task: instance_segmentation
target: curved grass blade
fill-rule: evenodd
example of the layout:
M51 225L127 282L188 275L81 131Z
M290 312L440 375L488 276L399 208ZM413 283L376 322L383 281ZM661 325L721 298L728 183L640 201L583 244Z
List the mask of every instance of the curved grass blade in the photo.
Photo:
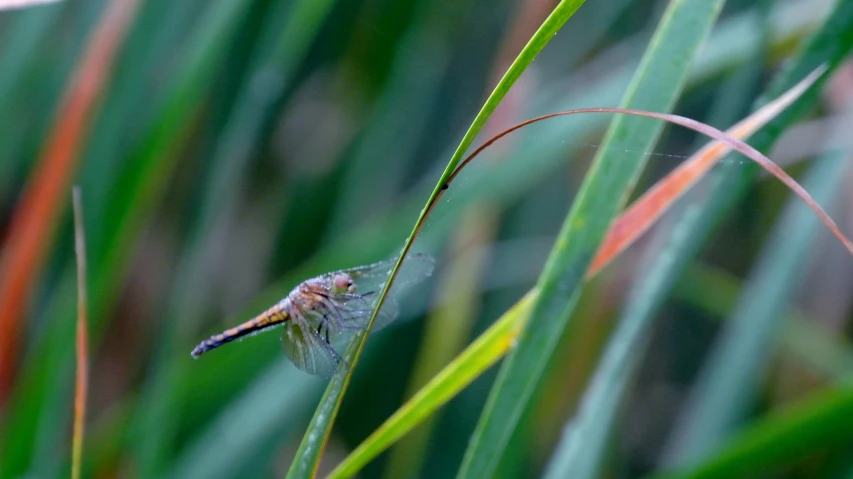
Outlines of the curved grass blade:
M834 222L808 193L808 192L780 168L753 148L738 140L726 137L724 133L698 122L679 116L624 109L608 109L582 109L575 112L614 112L627 113L670 121L677 124L688 127L721 141L726 141L737 150L752 159L781 181L807 204L824 224L829 229L851 254L853 254L853 243L842 233ZM548 346L548 336L543 337L537 332L534 337L538 341L530 343L537 346L536 352L541 354L543 348ZM485 463L475 464L477 474L489 474L494 464L488 464L486 459L480 459ZM494 431L481 432L478 428L480 435L493 445L495 440ZM513 385L509 390L513 392L512 399L516 399L524 392ZM568 222L565 231L569 232L580 229ZM463 468L461 475L468 474L467 469ZM529 360L537 355L530 352L531 358L523 358ZM499 375L499 380L505 377Z
M586 389L583 393L576 413L564 424L561 438L551 454L544 477L550 479L571 475L579 479L599 478L618 427L614 427L619 420L628 392L635 382L637 372L649 346L649 337L660 308L674 284L681 284L681 271L694 255L695 251L682 249L678 254L671 254L680 246L702 232L702 227L697 228L689 221L670 222L670 227L659 231L649 240L650 245L642 255L617 322ZM610 230L587 273L590 278L604 263L598 261L626 248L618 246L621 239L631 244L647 227L630 227L633 222L645 222L658 217L682 195L666 191L670 188L681 189L681 183L694 184L718 161L702 157L708 153L720 159L728 150L723 144L713 143L706 146L667 177L667 181L655 184L618 218ZM708 123L729 123L735 120L757 83L766 54L765 45L759 44L753 49L754 57L749 65L731 74L714 98ZM743 140L774 117L803 93L823 70L814 72L794 88L731 129L742 133L733 135ZM756 21L757 27L766 35L768 23L764 19ZM687 208L679 218L694 218ZM780 103L779 108L771 113L769 107L774 103ZM755 125L748 126L754 117Z
M684 414L691 427L681 430L677 436L682 460L686 463L696 461L723 441L745 416L757 391L763 369L772 352L773 341L785 315L781 314L793 295L814 242L817 225L799 203L789 204L783 216L771 233L748 283L741 294L737 306L728 321L693 390ZM815 161L806 183L822 203L829 203L838 191L845 176L846 154L829 154Z
M70 83L55 117L55 122L37 167L17 207L0 259L0 309L4 310L0 318L0 384L0 403L8 397L18 349L19 336L27 302L51 241L60 206L70 187L76 166L78 152L84 140L88 123L111 69L115 55L139 4L139 0L113 0L92 37L74 77Z
M496 380L465 454L458 478L479 478L492 476L508 442L528 404L561 334L566 328L579 295L579 286L597 248L636 181L647 159L643 154L630 161L609 153L610 143L617 142L631 150L647 151L660 134L663 125L632 117L618 117L611 125L567 217L537 285L540 293L528 324L520 334L518 347L509 354ZM672 1L666 10L621 106L640 109L671 110L686 79L689 65L716 20L722 1Z
M584 0L562 0L549 16L520 53L496 87L472 123L452 157L419 217L399 256L398 260L378 299L375 309L365 332L355 336L344 358L350 366L346 374L335 376L331 381L311 422L288 472L288 478L314 477L333 422L350 379L351 373L357 362L376 316L405 258L427 215L446 182L461 160L463 155L498 104L521 74L568 19L582 4Z
M421 420L454 396L489 367L498 359L489 357L487 346L513 343L523 325L510 326L503 323L513 318L517 321L527 321L530 303L535 295L533 289L512 308L513 314L506 313L486 332L414 396L342 462L332 473L332 477L349 477L410 430L419 424ZM755 122L766 123L806 90L802 86L814 81L814 75L806 79L790 91L796 92L795 96L784 94L731 129L731 138L746 137L754 130L737 126ZM669 191L670 203L675 201L696 181L684 181L675 170L649 190ZM713 142L685 162L685 164L712 164L733 147L729 144L724 148L716 147L721 142ZM530 120L510 128L490 139L460 164L460 170L487 146L508 133L533 122ZM590 278L617 257L622 250L613 248L603 255L599 268L588 270L586 277ZM650 226L642 222L626 222L627 227L633 225L637 230L636 235L626 230L627 235L635 239ZM466 374L467 381L458 380L457 374ZM664 185L672 180L677 187L668 188ZM468 370L478 363L481 369L474 371ZM621 215L614 224L622 222ZM553 114L539 119L552 118ZM697 167L696 171L708 171ZM648 201L642 197L638 202Z
M596 274L608 263L631 245L655 223L681 195L698 182L716 163L721 158L735 148L724 142L716 141L708 144L663 179L655 184L614 221L585 275L590 277ZM728 130L725 134L737 140L745 140L783 111L801 96L823 75L827 67L823 65L812 72L805 78L783 94ZM545 115L522 122L501 132L488 140L462 161L445 184L449 186L462 169L488 147L508 134L533 123L556 117L594 111L627 113L643 115L639 112L620 109L579 109Z
M77 308L76 379L74 409L74 416L71 475L72 479L80 479L81 475L87 393L89 378L88 363L87 328L86 247L81 196L79 187L75 186L73 190L73 199L75 242L75 247L77 266L77 281L78 301Z
M593 380L586 392L577 418L567 424L554 467L548 478L564 477L568 470L577 478L596 477L612 429L618 418L617 413L640 361L636 354L643 350L650 330L647 326L663 299L661 292L670 290L678 276L669 272L681 270L688 257L672 255L673 246L680 244L692 233L684 227L676 228L659 251L666 252L646 259L648 264L638 267L635 285L624 308L623 316L607 347ZM814 218L797 199L792 198L785 218L778 224L772 240L776 247L766 248L759 274L764 273L763 283L754 283L743 292L739 311L723 325L725 329L737 331L736 338L752 339L755 330L778 331L778 327L769 327L768 323L787 318L781 312L786 304L781 298L790 298L796 277L807 257L806 250L812 243L817 224ZM702 399L716 400L729 408L712 410L716 415L706 417L716 431L725 430L729 410L738 410L737 404L745 391L758 384L756 357L762 357L768 349L771 337L767 335L764 344L740 341L731 347L719 351L718 362L742 371L715 391L699 388ZM816 163L806 183L822 203L835 194L843 176L841 169L845 166L841 158L834 155ZM721 394L727 398L721 402L717 394Z
M732 148L721 142L711 142L667 176L666 181L658 182L630 206L611 226L587 273L588 277L595 275L610 258L617 256L633 243L661 217L679 196L676 192L682 194L702 178L716 164L717 160L730 152ZM729 135L742 140L748 138L794 102L826 71L826 66L822 66L813 72L788 91L727 131ZM643 223L643 227L636 226Z
M795 78L821 64L827 64L830 71L837 67L848 55L853 45L853 1L843 0L836 3L833 10L828 15L825 23L807 42L805 46L796 57L787 63L788 70L778 77L769 90L767 96L772 95L795 82ZM747 186L757 173L756 169L747 167L734 170L725 170L712 186L712 195L701 204L700 214L715 216L734 203L744 192ZM806 92L800 100L769 124L767 128L757 135L753 143L757 149L768 149L783 130L817 101L817 88L826 78L822 77L816 83L816 87ZM676 467L684 465L700 454L697 449L672 440L670 449L666 455L666 461ZM690 422L682 422L676 425L675 437L685 437L685 435L705 435L696 429L692 432L686 432L694 427Z
M793 75L798 72L802 73L805 68L813 68L822 61L828 61L831 69L838 65L838 61L844 56L844 49L838 49L839 41L818 34L817 41L812 43L817 46L807 49L803 56L805 61L794 62L794 66L777 86L786 84L793 85L796 77ZM392 443L395 437L406 433L405 431L395 432L393 437L386 439L380 434L373 435L361 446L357 450L364 454L370 452L375 455ZM366 464L373 456L363 458L355 457L355 453L343 462L341 470L352 472L357 471L356 464ZM765 147L781 130L795 118L797 114L786 114L782 121L776 122L778 126L773 134L764 136ZM808 105L813 104L817 95L811 94L808 101L803 101L798 109L801 113ZM836 20L833 29L825 29L821 32L834 31L843 26L836 23L840 20L848 17L842 15L829 17ZM429 387L441 388L442 387L431 382ZM407 402L407 407L414 408L419 407ZM347 477L348 475L341 474L335 477ZM404 418L397 418L398 421L404 422ZM412 423L408 428L415 427ZM385 425L381 429L386 430ZM376 445L370 444L375 441ZM392 429L390 424L388 429ZM724 477L724 475L714 477Z

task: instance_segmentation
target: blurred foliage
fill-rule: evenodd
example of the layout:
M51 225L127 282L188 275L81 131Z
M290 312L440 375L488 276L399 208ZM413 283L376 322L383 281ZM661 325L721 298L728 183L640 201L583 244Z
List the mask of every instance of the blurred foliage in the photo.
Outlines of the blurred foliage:
M265 477L285 475L326 382L296 370L282 355L275 332L249 338L193 361L188 353L198 341L257 314L310 275L389 257L398 251L454 150L501 75L558 2L462 0L185 0L142 3L132 20L85 128L71 183L81 185L88 246L91 369L83 477ZM853 474L851 404L847 378L853 261L806 213L784 206L790 195L779 183L761 178L741 157L730 156L663 219L654 240L642 242L581 291L569 328L556 328L555 348L500 462L496 477L533 477L546 471L564 428L570 434L578 403L618 322L642 321L644 331L630 348L630 375L600 426L607 439L593 449L598 478L652 475L834 477ZM399 324L371 336L350 384L319 468L327 474L440 368L534 286L610 117L586 114L532 125L495 144L450 186L414 246L440 259L434 280L406 297ZM853 0L727 1L685 75L673 112L725 128L747 114L760 98L774 97L821 63L830 63L827 81L753 142L805 184L849 233L849 116L853 79L843 63L853 45ZM75 265L69 189L50 235L21 319L10 391L0 390L0 478L67 476L70 462L74 372ZM0 248L5 246L65 93L111 0L69 0L0 14ZM670 1L599 0L583 5L524 72L484 128L488 134L528 117L570 108L616 106L624 94ZM382 455L360 472L360 477L451 477L456 474L496 374L490 370L433 415L431 426L391 462ZM668 127L653 148L624 137L609 143L612 170L646 159L632 199L695 150L696 134ZM696 281L696 270L724 273L728 281ZM792 124L806 120L820 126L818 136ZM461 317L468 323L449 329L438 322ZM476 272L452 268L475 257ZM666 269L666 280L646 279ZM677 61L661 53L661 66Z

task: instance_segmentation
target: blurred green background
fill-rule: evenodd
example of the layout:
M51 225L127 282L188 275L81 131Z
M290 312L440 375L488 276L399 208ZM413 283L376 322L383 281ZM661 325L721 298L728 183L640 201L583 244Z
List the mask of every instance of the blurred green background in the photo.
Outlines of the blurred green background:
M495 83L557 2L546 0L181 0L173 2L143 1L135 9L84 130L49 232L32 246L44 252L34 268L19 331L3 344L15 348L0 393L0 477L65 477L70 461L74 366L75 272L69 185L82 188L89 258L91 368L84 477L279 477L285 473L326 382L298 371L281 354L276 333L262 334L192 360L188 352L202 339L254 316L313 274L387 258L398 251L454 148ZM761 178L735 192L696 226L695 252L679 266L636 354L636 374L620 408L599 477L635 477L707 459L743 430L788 404L822 390L841 403L813 433L743 477L853 477L853 408L845 385L853 360L848 338L853 261L778 182ZM406 298L401 321L370 338L327 447L320 473L328 471L533 285L610 116L583 115L531 125L491 148L454 182L414 247L439 258L434 278ZM0 238L7 239L56 122L60 103L105 12L122 0L67 0L58 4L0 12ZM667 3L659 0L595 0L581 7L521 78L484 129L488 136L529 117L569 108L617 106ZM750 112L761 92L830 15L832 1L727 1L691 72L675 112L724 129ZM629 297L649 266L641 258L666 250L664 226L586 287L577 315L501 465L500 477L535 477L544 472ZM844 146L853 91L851 70L842 67L823 88L803 124L790 128L773 154L850 232L849 151ZM442 409L430 426L369 465L359 477L454 477L495 375L495 367ZM649 165L637 189L641 192L696 150L702 139L682 128L669 128L653 151L623 151L624 156L649 154ZM662 221L667 225L709 194L707 180ZM745 159L730 157L709 176L747 169ZM849 52L849 32L841 31L834 49Z

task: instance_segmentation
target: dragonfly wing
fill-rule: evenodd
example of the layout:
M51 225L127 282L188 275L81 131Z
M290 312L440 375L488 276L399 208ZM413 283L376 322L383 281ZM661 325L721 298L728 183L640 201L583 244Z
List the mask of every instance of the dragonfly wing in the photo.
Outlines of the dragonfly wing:
M337 272L331 274L346 273L352 278L356 286L356 292L361 295L374 294L378 296L398 259L394 257L384 261ZM432 274L435 262L429 254L417 253L408 256L403 263L392 288L392 293L397 294L408 287L424 280Z
M365 329L374 310L378 295L372 294L366 297L356 294L348 294L344 293L330 296L331 306L326 316L333 316L342 326L340 331L353 331ZM387 297L374 323L374 330L378 330L392 322L399 314L398 302L393 298Z
M333 377L342 359L309 322L303 318L296 318L286 323L282 336L282 344L286 355L294 364L298 368L311 374L326 377Z
M354 293L333 293L329 297L330 304L326 308L328 314L333 316L342 330L360 330L366 327L375 307L383 286L396 262L396 257L391 259L370 265L339 271L328 275L323 279L330 284L335 275L345 273L351 277L356 287ZM399 315L399 308L395 297L408 287L423 280L431 274L434 268L434 261L431 256L424 254L413 254L406 259L401 267L400 272L374 323L374 329L377 330L391 323Z
M386 326L395 320L399 314L399 307L397 301L393 298L388 297L384 302L374 322L373 331L376 331Z
M406 257L401 267L397 277L392 287L391 292L396 295L413 286L423 281L427 278L432 275L435 267L435 261L433 257L424 253L414 253Z

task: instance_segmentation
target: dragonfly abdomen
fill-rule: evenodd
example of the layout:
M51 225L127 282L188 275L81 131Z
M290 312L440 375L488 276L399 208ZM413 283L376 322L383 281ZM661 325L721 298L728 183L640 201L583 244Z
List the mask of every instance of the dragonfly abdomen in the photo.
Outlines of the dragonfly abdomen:
M190 354L195 358L206 352L233 341L258 332L270 327L280 324L290 318L283 304L277 304L271 308L251 320L213 336L203 341L196 346Z

